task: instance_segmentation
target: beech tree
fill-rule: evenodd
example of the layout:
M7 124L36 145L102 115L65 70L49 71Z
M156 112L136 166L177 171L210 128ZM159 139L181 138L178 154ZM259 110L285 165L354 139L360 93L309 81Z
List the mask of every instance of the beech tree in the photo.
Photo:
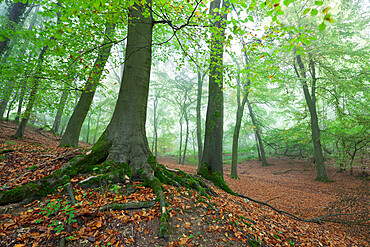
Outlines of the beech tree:
M225 34L225 28L227 16L226 10L229 4L228 1L222 1L222 6L220 0L214 0L210 6L210 14L214 16L210 21L213 28L212 37L212 43L210 49L209 82L209 91L205 132L204 146L201 164L198 169L198 174L206 178L215 182L226 190L230 190L224 181L223 174L223 161L222 157L223 153L223 93L223 58ZM221 12L217 11L222 8L225 12Z
M143 179L153 189L157 196L160 204L161 219L159 236L166 238L168 233L167 224L167 214L161 181L164 182L196 188L202 195L213 194L211 190L198 178L185 173L174 173L167 170L164 166L157 164L149 149L145 127L152 54L152 39L154 22L151 10L152 3L150 0L145 4L128 5L128 28L124 69L119 94L112 118L106 130L99 139L90 152L74 159L67 165L52 175L44 178L40 181L34 182L20 187L13 191L3 191L0 195L0 205L6 203L17 202L27 197L37 196L68 181L68 174L85 173L92 172L96 164L100 163L104 171L104 177L96 176L96 182L106 179L121 180L127 181L130 177ZM183 177L188 178L183 181Z
M82 125L86 117L89 110L94 97L97 86L102 75L107 61L111 51L112 46L112 42L109 43L108 40L114 33L116 24L108 23L105 29L105 36L106 38L93 66L91 71L90 76L87 80L84 88L82 92L79 100L69 121L66 129L64 133L60 142L60 146L70 146L77 147Z

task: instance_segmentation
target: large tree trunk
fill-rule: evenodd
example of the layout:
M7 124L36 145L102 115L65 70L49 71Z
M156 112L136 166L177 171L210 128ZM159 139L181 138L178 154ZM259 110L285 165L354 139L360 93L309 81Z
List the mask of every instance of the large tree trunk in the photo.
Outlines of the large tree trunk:
M28 2L23 4L20 0L19 2L13 3L10 8L8 12L8 20L4 27L2 27L2 29L6 29L14 31L17 25L20 21L23 14L28 4ZM9 45L10 37L2 37L5 39L2 41L0 41L0 57L2 57L2 55L5 51Z
M147 140L145 127L151 65L152 45L152 29L153 25L151 16L144 17L141 12L142 8L138 6L134 6L129 10L130 19L127 38L127 42L123 75L117 103L110 123L107 128L106 135L111 145L109 153L108 159L116 162L129 164L133 170L133 176L140 176L141 172L148 172L150 167L146 159L151 155Z
M316 94L315 96L316 88L316 82L315 67L311 55L309 55L309 64L310 72L312 79L311 90L311 94L310 94L307 83L306 70L300 55L296 55L296 60L299 68L299 72L295 64L294 67L295 71L302 85L303 90L305 98L310 114L311 124L312 138L314 149L314 156L316 167L317 172L317 176L315 180L326 182L330 180L327 175L325 166L320 138L320 130L318 122L318 118L316 108Z
M223 177L223 161L222 157L223 153L223 77L223 45L225 37L225 21L228 15L224 14L222 17L219 11L215 12L215 9L221 9L221 0L214 0L210 6L210 12L213 16L211 22L212 40L210 52L209 81L209 92L206 119L205 136L202 163L198 169L197 173L205 178L213 181L226 191L233 192L226 184ZM227 1L224 1L222 7L226 9L227 5Z
M145 130L152 52L152 38L153 22L152 17L149 13L142 14L144 7L136 4L129 8L129 15L127 45L123 77L116 106L110 124L90 152L75 158L52 175L8 191L0 191L0 205L22 201L23 199L34 196L38 198L43 195L55 191L58 186L68 183L71 175L76 174L91 173L94 169L95 165L105 162L101 167L108 170L99 176L90 179L87 183L101 183L102 179L109 180L127 181L130 177L144 179L147 185L151 187L155 193L159 202L159 208L161 215L159 230L159 236L168 240L168 216L165 204L165 198L161 182L189 188L196 188L201 196L218 196L215 192L199 178L180 171L172 172L156 162L150 152ZM147 4L151 7L151 0L146 0Z
M200 167L202 160L202 129L201 122L202 124L201 117L201 104L203 84L204 74L202 74L198 68L197 78L198 80L197 91L197 95L196 114L196 124L197 136L198 156L198 168Z
M15 134L14 135L15 138L23 138L24 132L28 121L32 112L34 104L36 100L36 96L38 89L38 88L40 81L40 80L35 78L39 76L39 75L42 70L42 66L46 52L48 48L48 46L44 46L38 58L38 63L34 74L31 79L31 82L33 82L33 84L31 92L29 96L29 101L26 108L24 115L21 120L20 124Z
M89 78L86 83L85 87L75 108L69 121L66 129L64 133L60 142L60 146L70 146L77 147L80 134L83 123L86 117L89 110L94 97L97 86L104 69L105 65L110 54L110 51L113 44L111 43L102 48L95 62L93 67ZM116 24L107 24L105 31L106 37L110 37L114 32ZM109 39L105 39L105 43L106 41Z

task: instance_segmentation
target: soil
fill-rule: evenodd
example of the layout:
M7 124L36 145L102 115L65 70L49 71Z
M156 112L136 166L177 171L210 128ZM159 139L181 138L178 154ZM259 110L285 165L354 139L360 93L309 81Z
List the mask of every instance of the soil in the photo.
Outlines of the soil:
M0 246L56 246L66 239L64 246L250 246L248 240L256 239L261 246L369 246L369 180L338 172L337 167L328 167L328 174L334 183L324 183L315 181L315 167L310 161L283 157L267 159L274 166L262 167L261 162L254 160L238 164L238 173L241 180L229 179L230 165L224 164L224 176L227 183L234 191L260 201L267 202L277 208L294 214L303 219L332 215L322 219L334 221L342 221L348 224L323 221L322 224L304 222L277 212L266 206L238 197L232 196L210 185L219 196L210 198L200 197L195 191L164 185L169 219L169 239L158 239L160 213L158 203L152 208L129 210L117 210L99 211L100 207L112 203L125 203L131 201L150 201L156 198L151 189L144 186L139 182L135 182L136 192L126 196L124 184L112 185L103 184L99 189L83 188L77 183L87 177L76 177L70 179L77 205L70 207L70 198L62 187L57 193L25 205L15 204L0 207ZM15 133L16 125L9 122L0 122L0 150L12 150L0 156L0 190L4 190L32 181L49 174L63 165L74 155L88 149L91 145L81 143L82 149L58 148L58 138L46 131L27 126L24 140L12 139L11 135ZM170 168L178 169L195 174L197 166L177 165L175 159L162 157L158 160Z

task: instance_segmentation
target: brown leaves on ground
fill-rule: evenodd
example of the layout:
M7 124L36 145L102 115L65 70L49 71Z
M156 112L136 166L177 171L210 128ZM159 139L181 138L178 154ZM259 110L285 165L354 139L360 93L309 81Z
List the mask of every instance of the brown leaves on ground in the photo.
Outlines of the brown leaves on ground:
M275 212L268 208L241 198L230 195L216 188L212 187L220 196L208 199L191 190L164 185L165 193L168 205L170 235L168 242L157 238L160 214L158 203L152 208L139 210L115 210L99 211L102 206L112 203L123 203L137 201L151 201L156 198L154 192L137 181L134 185L137 190L133 194L125 195L125 185L110 186L104 183L100 189L81 188L78 183L85 177L73 177L71 183L77 204L72 207L66 188L59 188L57 193L23 206L15 204L0 208L5 213L0 216L0 246L57 246L61 239L66 239L66 246L248 246L248 240L256 239L264 246L368 246L365 235L352 235L351 229L340 224L330 223L317 224L301 222ZM362 181L342 174L336 174L337 183L325 184L314 182L314 171L302 171L312 169L302 166L296 161L285 159L278 162L273 159L274 167L263 168L256 162L250 162L239 165L240 180L228 180L229 166L226 166L225 178L233 190L262 201L273 199L270 203L279 208L307 218L322 215L328 205L339 200L338 188L351 192L361 185ZM35 132L26 132L26 140L13 140L0 128L0 150L10 149L14 151L2 155L1 184L2 188L17 186L46 175L60 167L68 158L56 159L74 151L74 149L56 148L57 143ZM179 167L188 172L195 172L195 166L181 166L168 163L173 168ZM33 172L20 176L28 171ZM33 165L38 167L30 169Z

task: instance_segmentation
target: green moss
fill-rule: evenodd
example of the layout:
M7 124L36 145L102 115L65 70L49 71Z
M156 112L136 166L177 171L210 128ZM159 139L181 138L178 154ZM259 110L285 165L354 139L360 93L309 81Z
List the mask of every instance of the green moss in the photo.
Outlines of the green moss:
M260 245L260 243L258 241L249 239L248 241L249 245L249 246L254 247L259 247Z
M208 164L206 163L201 164L198 168L197 173L197 174L208 180L211 180L210 173L208 166Z
M158 163L155 156L151 154L148 158L147 161L149 165L150 165L153 170L157 170L156 169Z
M201 164L198 169L197 174L200 175L206 179L207 179L213 182L217 187L222 189L228 193L233 195L237 195L236 193L232 191L226 183L224 179L223 174L217 171L214 171L210 169L207 163L203 163L205 164Z
M167 242L168 236L168 231L169 233L168 227L169 229L168 218L168 213L166 212L161 215L160 223L160 227L158 235L160 238L164 238Z
M66 176L61 179L57 178L57 175L53 174L37 181L26 184L6 191L2 191L0 194L0 205L4 205L12 203L17 203L29 198L40 198L46 196L46 195L54 192L59 186L68 182L70 178Z
M88 155L84 154L76 157L69 162L70 166L64 169L63 173L66 174L71 175L75 175L83 173L89 173L93 172L95 165L105 161L109 153L109 149L111 145L109 144L108 139L107 139L105 134L102 134L102 135L96 143L91 150Z
M156 177L155 177L151 180L147 181L148 185L152 188L155 194L158 195L158 191L159 192L163 190L160 180Z
M336 181L330 179L327 177L318 177L314 179L317 181L318 181L326 183L331 183Z

